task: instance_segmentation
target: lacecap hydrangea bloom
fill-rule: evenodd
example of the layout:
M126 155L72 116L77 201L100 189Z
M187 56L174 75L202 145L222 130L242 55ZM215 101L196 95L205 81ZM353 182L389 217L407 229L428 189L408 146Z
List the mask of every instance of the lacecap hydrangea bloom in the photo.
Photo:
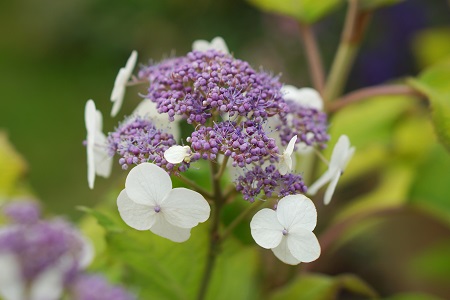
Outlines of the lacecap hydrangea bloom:
M181 242L189 238L191 228L208 219L210 211L208 202L218 201L213 194L194 184L190 189L172 188L170 176L178 176L190 185L190 181L186 177L200 160L208 161L217 174L211 174L212 180L218 181L226 168L236 175L232 183L245 201L252 202L261 200L278 201L294 208L293 214L303 214L303 209L310 211L315 207L310 200L304 196L308 189L299 170L296 158L306 151L325 149L329 140L327 115L323 110L323 102L318 92L309 88L300 89L282 84L279 77L261 69L255 69L247 62L236 58L231 54L222 38L215 38L210 42L203 40L194 42L192 51L183 56L173 57L142 66L130 83L148 83L147 91L141 93L144 98L137 109L108 134L107 147L110 158L118 153L118 161L124 170L131 168L125 184L125 188L120 194L117 202L122 219L130 226L139 230L149 230L172 241ZM278 221L285 230L294 232L288 237L283 233L277 245L261 243L267 248L278 249L290 244L291 257L274 249L279 258L288 263L307 261L317 258L320 248L309 239L312 233L308 235L308 246L315 247L307 257L298 254L297 244L303 242L296 238L297 226L291 227L281 216ZM184 123L185 135L180 138L174 134L180 123ZM312 186L317 189L332 175L327 175ZM311 232L315 225L315 220L313 225L309 224L306 229ZM129 83L122 81L121 88ZM296 201L302 205L289 204ZM333 177L337 173L333 167ZM285 209L282 204L280 212ZM271 220L270 226L276 224Z

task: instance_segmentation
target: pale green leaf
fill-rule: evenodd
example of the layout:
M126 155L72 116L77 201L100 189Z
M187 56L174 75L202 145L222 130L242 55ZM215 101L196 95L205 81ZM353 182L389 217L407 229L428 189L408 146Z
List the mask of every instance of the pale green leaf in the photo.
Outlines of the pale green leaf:
M418 63L420 67L424 68L435 64L450 56L450 28L446 27L442 28L436 28L426 29L421 31L414 36L412 49Z
M18 183L26 171L27 169L27 165L25 161L19 153L17 152L9 141L7 136L4 132L0 132L0 198L13 196L16 192Z
M336 8L339 4L345 2L341 0L319 0L321 1L313 0L247 0L255 6L265 11L276 13L293 17L301 22L310 24L315 22Z
M450 60L446 60L433 66L421 73L418 78L409 80L410 85L415 88L427 96L430 102L432 113L432 121L437 135L441 143L450 151L450 86L449 82L450 74Z

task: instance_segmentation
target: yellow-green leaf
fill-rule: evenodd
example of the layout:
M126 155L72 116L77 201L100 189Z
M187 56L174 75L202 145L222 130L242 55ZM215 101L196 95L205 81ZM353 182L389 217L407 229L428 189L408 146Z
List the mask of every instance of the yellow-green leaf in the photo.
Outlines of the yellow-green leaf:
M437 135L441 143L450 151L450 86L449 82L450 78L450 59L434 65L420 74L420 76L416 79L410 79L409 82L411 86L427 96L431 104L432 116L432 121Z
M297 20L301 22L310 24L315 22L337 7L340 3L345 1L339 0L266 0L247 0L251 3L262 10L289 16L296 18Z
M420 67L424 68L435 64L450 56L450 28L445 27L443 28L433 28L424 30L415 35L413 42L413 52Z
M19 155L9 141L7 136L4 132L0 132L0 197L9 197L13 195L17 186L17 183L21 177L25 172L27 170L27 166L25 161L20 154Z

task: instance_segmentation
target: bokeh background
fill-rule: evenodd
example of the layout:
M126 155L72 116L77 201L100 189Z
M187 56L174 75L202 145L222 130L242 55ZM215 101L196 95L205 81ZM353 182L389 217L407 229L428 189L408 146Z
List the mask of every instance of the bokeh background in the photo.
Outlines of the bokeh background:
M92 97L105 117L104 130L112 130L121 118L108 118L111 107L109 99L115 77L133 49L139 52L138 62L145 63L188 52L194 40L222 36L235 56L277 74L282 73L282 82L301 86L311 86L305 56L296 21L282 16L261 12L243 0L171 0L165 1L145 0L60 0L16 0L0 2L0 150L3 155L3 182L19 179L14 191L5 184L4 198L27 189L43 201L48 211L78 219L82 214L74 208L78 205L93 206L111 191L112 186L121 187L125 175L116 163L111 179L97 178L95 191L87 189L85 151L82 145L85 135L83 116L85 102ZM347 133L364 155L352 162L348 176L338 194L335 207L323 209L323 226L361 208L410 201L414 204L407 209L397 209L394 204L391 211L354 229L341 244L323 255L318 269L329 274L350 272L358 274L370 283L384 296L405 292L422 292L450 300L450 156L437 142L428 120L425 101L385 101L383 105L371 103L344 111L331 120L332 133ZM399 4L378 10L373 17L347 86L347 91L417 75L423 69L450 54L450 4L443 0L407 0ZM326 66L330 65L338 43L345 13L345 3L314 26ZM140 101L139 93L145 93L145 85L127 89L123 113L129 114ZM390 162L383 170L374 167L381 161ZM335 216L335 208L344 208L341 215ZM359 204L351 206L348 199L356 199Z

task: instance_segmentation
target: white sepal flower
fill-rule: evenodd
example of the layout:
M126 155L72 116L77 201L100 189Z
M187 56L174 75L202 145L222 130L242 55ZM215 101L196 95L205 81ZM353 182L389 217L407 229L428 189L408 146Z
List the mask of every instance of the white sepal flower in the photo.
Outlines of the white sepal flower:
M171 147L164 152L164 158L170 163L174 164L178 164L182 162L183 161L189 162L192 153L190 148L191 147L187 146L176 145Z
M286 175L290 170L291 172L293 164L291 156L293 152L295 144L297 139L297 135L296 135L291 138L291 139L282 155L280 155L280 159L278 168L281 175Z
M93 100L88 100L85 107L85 122L87 133L86 143L87 155L88 183L92 190L94 186L95 174L104 177L109 177L112 166L112 159L109 157L107 149L107 139L102 130L102 115L100 111L96 110L95 104Z
M209 218L210 212L210 207L208 203L202 195L194 191L184 188L178 188L172 189L172 183L169 175L162 168L150 163L142 163L131 170L126 178L125 188L118 197L117 202L120 215L127 225L138 230L149 230L156 234L175 242L185 242L190 236L190 229Z
M211 42L205 41L207 40L198 40L194 41L192 47L193 51L200 51L215 50L220 51L226 54L230 54L227 46L223 38L221 37L214 37Z
M125 95L126 85L132 74L132 72L136 64L137 60L137 51L132 51L132 53L127 61L125 67L121 68L118 73L116 77L110 99L113 104L111 115L113 117L115 117L119 111L122 105L124 96Z
M257 244L266 249L271 249L277 258L287 264L296 265L302 262L310 262L315 260L319 257L321 252L319 243L316 237L312 231L315 228L317 220L317 213L314 204L310 199L303 195L298 194L286 196L279 201L276 211L266 208L263 209L254 215L250 224L252 236Z
M350 142L348 136L344 135L341 135L336 143L332 153L328 169L319 179L308 188L308 194L315 195L320 188L329 182L329 184L326 190L324 198L324 204L326 205L330 203L333 194L336 187L338 181L341 175L344 171L348 163L354 154L355 148L350 146Z
M320 95L315 89L311 88L301 88L299 89L294 86L290 85L284 85L281 90L283 94L284 99L289 101L293 101L305 107L319 110L323 110L323 101Z

